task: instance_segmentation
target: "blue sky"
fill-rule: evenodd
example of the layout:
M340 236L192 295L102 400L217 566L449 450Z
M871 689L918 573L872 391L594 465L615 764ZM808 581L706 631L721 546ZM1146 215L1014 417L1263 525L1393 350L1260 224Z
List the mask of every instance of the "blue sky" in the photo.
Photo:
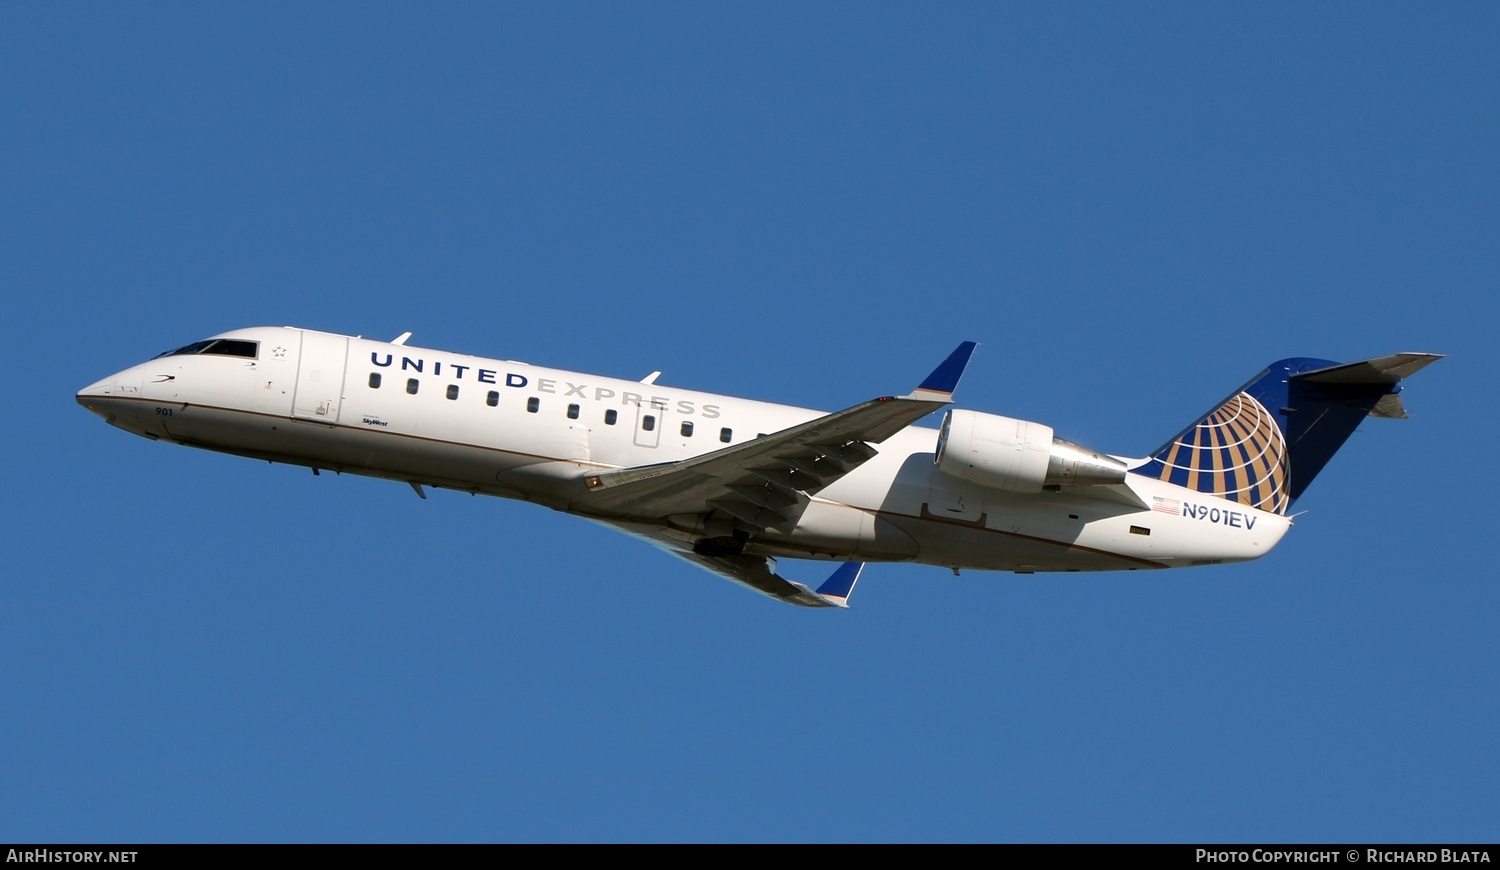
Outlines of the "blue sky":
M4 363L20 383L3 436L12 489L3 509L9 567L0 583L0 842L1495 842L1500 814L1500 601L1492 558L1497 474L1484 440L1496 424L1500 12L1493 4L1275 3L323 3L12 3L0 8L0 281L8 306ZM1409 350L1448 354L1408 384L1409 420L1366 423L1302 498L1296 530L1260 562L1177 572L1016 576L873 564L846 613L775 604L607 529L532 506L283 467L131 438L75 405L78 388L156 353L232 327L285 324L380 337L414 331L413 344L627 377L832 410L912 386L961 340L979 341L958 405L1048 423L1062 437L1115 453L1145 453L1275 358L1355 359Z

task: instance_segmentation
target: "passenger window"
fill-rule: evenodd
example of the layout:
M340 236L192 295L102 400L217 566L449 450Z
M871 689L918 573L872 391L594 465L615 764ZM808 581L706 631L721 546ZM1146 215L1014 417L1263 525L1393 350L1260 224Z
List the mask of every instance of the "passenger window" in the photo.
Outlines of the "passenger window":
M680 430L682 437L692 437L694 425L691 421L685 421L681 425Z
M655 429L656 418L651 415L645 415L642 420L642 429L649 432Z
M725 428L721 428L720 433L719 440L724 443L730 443L732 439L732 430L726 426Z
M446 397L449 400L457 400L459 393L459 386L450 384L447 388Z
M580 415L580 406L577 404L570 404L567 409L567 417L570 419L578 419Z
M616 410L612 409L606 411L604 418L605 425L615 425L617 421L618 415Z
M418 393L419 382L418 379L413 378L409 378L406 385L406 393L414 395Z
M487 406L494 407L498 406L499 400L499 393L496 391L488 391L486 399Z
M368 383L370 388L377 389L381 386L382 377L380 373L376 372L370 373Z
M536 413L539 409L539 397L530 397L527 401L527 411L531 413Z

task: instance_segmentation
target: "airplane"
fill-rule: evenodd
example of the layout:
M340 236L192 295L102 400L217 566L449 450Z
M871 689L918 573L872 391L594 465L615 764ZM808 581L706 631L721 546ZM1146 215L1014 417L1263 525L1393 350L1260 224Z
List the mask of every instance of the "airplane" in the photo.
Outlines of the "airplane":
M1144 457L1104 453L1059 437L1045 424L949 406L977 344L963 341L913 389L828 412L658 385L659 371L635 381L407 345L411 332L387 341L286 326L236 329L165 352L79 390L76 401L118 428L151 439L247 457L407 483L422 499L430 488L523 500L605 524L782 603L845 609L867 562L908 562L961 570L1031 573L1159 569L1244 562L1267 554L1292 526L1291 508L1364 417L1405 418L1401 382L1443 355L1402 353L1346 363L1298 357L1272 363ZM778 558L835 562L835 571L815 587L778 574ZM917 424L942 409L938 428Z

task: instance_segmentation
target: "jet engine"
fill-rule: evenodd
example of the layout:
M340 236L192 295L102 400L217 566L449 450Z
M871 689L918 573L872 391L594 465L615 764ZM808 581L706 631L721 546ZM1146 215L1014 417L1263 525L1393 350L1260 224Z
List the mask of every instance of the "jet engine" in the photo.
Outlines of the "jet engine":
M944 414L934 462L943 473L977 484L1017 493L1037 493L1045 487L1101 485L1123 483L1126 471L1126 463L1077 444L1055 437L1052 428L1038 423L973 411L953 409Z

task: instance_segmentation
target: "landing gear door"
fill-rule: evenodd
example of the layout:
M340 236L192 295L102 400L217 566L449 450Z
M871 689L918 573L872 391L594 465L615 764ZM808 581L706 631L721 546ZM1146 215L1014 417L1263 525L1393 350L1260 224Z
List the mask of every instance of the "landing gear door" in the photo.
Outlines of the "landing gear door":
M293 417L332 424L337 423L341 404L348 343L348 337L303 330L297 381L293 405Z

